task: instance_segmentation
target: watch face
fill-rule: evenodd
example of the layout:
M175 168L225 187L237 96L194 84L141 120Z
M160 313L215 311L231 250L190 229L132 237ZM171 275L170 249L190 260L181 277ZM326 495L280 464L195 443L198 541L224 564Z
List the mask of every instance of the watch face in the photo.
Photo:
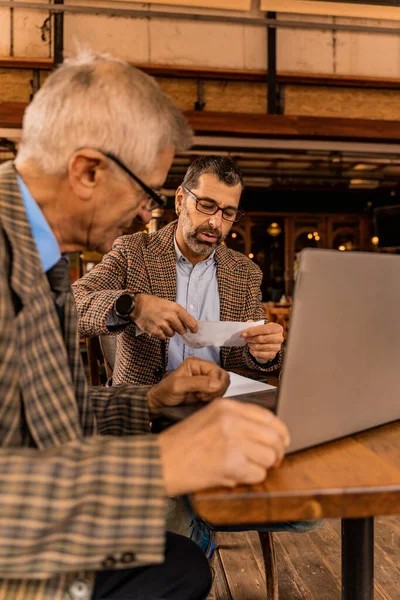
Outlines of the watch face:
M119 314L123 315L127 315L132 311L134 304L132 296L128 294L124 294L118 298L116 304L116 309Z

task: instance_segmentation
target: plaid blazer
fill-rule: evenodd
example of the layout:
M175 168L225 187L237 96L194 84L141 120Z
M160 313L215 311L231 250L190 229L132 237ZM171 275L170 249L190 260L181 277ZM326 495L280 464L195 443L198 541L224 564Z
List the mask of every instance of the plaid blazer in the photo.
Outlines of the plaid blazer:
M0 513L0 600L90 600L95 571L107 568L124 568L164 561L165 498L158 445L155 436L149 435L149 414L145 399L147 388L125 386L88 388L80 355L75 304L71 293L65 307L64 340L48 283L32 236L12 163L0 166Z
M112 249L97 266L72 285L77 305L81 336L88 337L109 333L106 324L106 318L119 294L127 291L149 294L176 301L176 257L173 241L177 220L153 234L138 233L117 238ZM242 254L221 245L215 251L220 302L220 319L227 321L241 321L265 319L265 312L261 300L261 286L262 273L258 266ZM154 384L162 378L168 363L168 350L169 340L163 341L145 335L135 336L134 324L122 327L118 338L113 380L114 385L126 382L144 385ZM278 368L281 363L281 352L274 362L263 366L255 362L246 347L221 349L221 365L229 371L245 367L267 372Z

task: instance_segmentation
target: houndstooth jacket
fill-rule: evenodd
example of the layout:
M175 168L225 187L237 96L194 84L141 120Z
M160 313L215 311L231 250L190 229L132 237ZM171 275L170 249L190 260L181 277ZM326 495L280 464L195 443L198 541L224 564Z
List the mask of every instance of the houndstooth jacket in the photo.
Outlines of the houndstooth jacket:
M107 316L119 295L126 291L149 294L176 301L176 257L173 243L177 220L153 234L138 233L117 238L112 249L97 266L72 285L78 310L80 334L89 337L109 333L106 323ZM220 302L220 319L227 321L241 321L266 319L261 299L261 286L262 274L260 268L242 254L221 245L215 251ZM132 323L119 331L113 378L114 385L126 382L138 384L154 384L162 378L168 361L168 350L169 340L161 341L145 334L135 336L135 327ZM254 360L246 347L236 348L221 348L221 365L229 371L245 367L267 372L280 367L282 352L272 364L260 365Z
M75 304L71 293L65 305L64 340L48 283L32 236L12 163L0 166L0 514L0 600L90 600L96 570L107 568L125 568L164 561L165 498L158 445L155 436L149 435L149 417L146 399L147 388L125 386L88 388L80 355Z

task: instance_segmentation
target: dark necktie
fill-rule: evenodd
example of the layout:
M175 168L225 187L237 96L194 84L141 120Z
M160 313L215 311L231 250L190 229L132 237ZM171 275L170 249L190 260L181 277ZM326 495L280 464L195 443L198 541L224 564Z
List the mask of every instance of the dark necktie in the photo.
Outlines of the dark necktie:
M69 263L67 257L63 256L53 267L46 272L46 275L48 279L53 296L54 301L62 329L64 324L64 307L67 296L70 292Z

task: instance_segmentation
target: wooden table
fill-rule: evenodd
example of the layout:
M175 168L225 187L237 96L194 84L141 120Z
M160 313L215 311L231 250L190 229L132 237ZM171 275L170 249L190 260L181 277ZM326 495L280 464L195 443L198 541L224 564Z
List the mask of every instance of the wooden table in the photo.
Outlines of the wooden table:
M341 517L342 521L342 600L373 600L374 528L374 516L400 514L400 421L375 429L287 456L280 469L271 471L263 484L251 486L240 486L234 489L213 489L193 495L192 502L196 513L215 526L262 525L270 522Z

